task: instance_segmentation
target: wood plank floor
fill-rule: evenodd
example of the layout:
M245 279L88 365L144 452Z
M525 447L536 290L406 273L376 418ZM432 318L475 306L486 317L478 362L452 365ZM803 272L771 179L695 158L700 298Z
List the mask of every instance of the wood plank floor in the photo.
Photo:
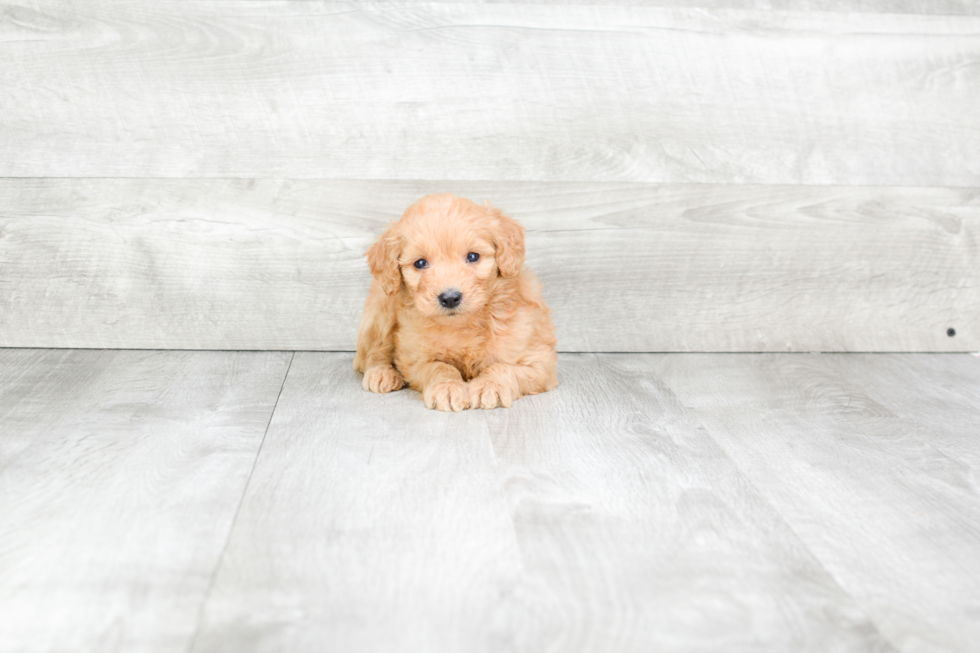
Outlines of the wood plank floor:
M200 605L222 551L291 358L289 353L0 350L0 595L0 651L183 651L194 630Z
M449 415L427 411L411 390L380 397L361 391L348 353L41 350L0 350L0 652L210 651L972 651L980 637L980 359L964 354L562 354L560 388L519 402L512 409Z

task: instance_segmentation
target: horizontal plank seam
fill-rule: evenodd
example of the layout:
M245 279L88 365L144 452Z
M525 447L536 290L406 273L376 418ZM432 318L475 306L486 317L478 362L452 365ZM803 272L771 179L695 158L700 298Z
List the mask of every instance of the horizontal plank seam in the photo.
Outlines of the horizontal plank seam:
M663 355L667 354L682 355L723 354L760 355L769 354L792 355L846 354L863 355L917 354L926 355L969 355L977 358L978 351L968 348L961 350L815 350L694 350L686 351L664 350L558 350L559 355L569 354L574 355L592 354L605 355ZM353 354L357 351L353 349L218 349L123 347L0 347L0 351L10 350L41 351L167 351L184 352L253 353L276 352L283 353L322 353Z
M9 180L56 180L73 181L96 180L161 181L238 181L253 180L257 181L328 182L365 182L410 184L416 182L445 182L466 184L548 184L573 186L577 184L620 186L675 186L685 186L759 188L871 188L894 189L942 189L959 190L980 188L980 184L904 184L790 183L669 181L600 180L588 179L558 179L548 178L492 179L429 177L406 178L328 177L257 176L253 175L231 176L137 176L133 177L113 175L105 176L77 176L35 175L13 176L0 176L0 183Z

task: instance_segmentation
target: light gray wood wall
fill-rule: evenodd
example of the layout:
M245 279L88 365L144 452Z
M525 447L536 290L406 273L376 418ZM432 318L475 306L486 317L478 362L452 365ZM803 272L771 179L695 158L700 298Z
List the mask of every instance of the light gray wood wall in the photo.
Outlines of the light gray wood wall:
M932 351L980 349L980 241L978 237L980 170L980 17L973 3L865 0L843 10L829 0L735 3L723 0L589 4L222 2L196 0L153 3L87 2L4 3L0 48L0 346L351 349L368 276L360 254L386 223L422 193L438 189L494 201L529 226L529 262L544 280L564 351Z
M0 257L6 270L0 289L0 346L351 350L370 276L361 253L413 198L449 187L475 198L492 197L528 225L529 266L542 277L563 351L954 350L980 346L980 266L978 260L980 195L969 189L700 185L335 181L331 180L0 180L0 198L8 217L0 222Z
M980 17L744 10L602 5L389 4L181 1L54 2L10 10L0 82L5 90L1 176L280 177L365 179L526 180L977 186L980 171L975 62L980 55Z

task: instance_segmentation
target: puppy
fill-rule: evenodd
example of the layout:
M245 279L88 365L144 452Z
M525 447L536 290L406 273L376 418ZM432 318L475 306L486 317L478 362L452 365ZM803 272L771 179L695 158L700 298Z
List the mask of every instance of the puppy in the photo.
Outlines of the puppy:
M550 390L558 386L556 340L549 312L534 274L523 268L525 251L523 227L488 204L483 206L449 194L428 195L409 207L366 253L374 280L362 316L353 368L363 374L363 389L378 393L392 392L406 385L420 392L427 408L456 412L468 408L508 407L521 396Z

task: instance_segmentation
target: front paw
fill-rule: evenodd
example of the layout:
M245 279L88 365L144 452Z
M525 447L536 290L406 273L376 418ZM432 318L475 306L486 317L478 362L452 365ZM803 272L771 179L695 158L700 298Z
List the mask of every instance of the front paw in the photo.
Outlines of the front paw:
M520 396L518 390L492 379L478 377L469 383L469 408L476 408L491 409L499 406L507 408L511 407L513 400Z
M469 405L469 397L467 389L467 384L460 381L450 381L432 384L423 391L423 398L426 406L431 409L456 412L466 409Z
M362 386L364 389L375 393L386 393L401 389L404 385L404 379L391 365L383 365L373 367L366 370L363 377Z

